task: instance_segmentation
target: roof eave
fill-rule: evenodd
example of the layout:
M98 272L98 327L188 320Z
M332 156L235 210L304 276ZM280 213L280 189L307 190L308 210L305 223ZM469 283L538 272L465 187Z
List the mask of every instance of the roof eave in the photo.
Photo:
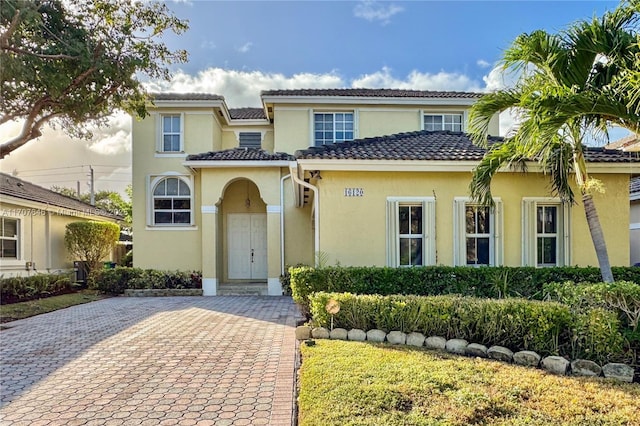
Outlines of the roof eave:
M193 160L182 162L183 166L194 169L215 168L255 168L278 167L288 167L290 162L287 160Z
M376 97L354 96L300 96L286 95L282 96L270 95L262 95L263 104L289 103L287 104L362 104L371 105L375 104L414 105L435 105L444 106L448 105L459 106L472 106L478 98L435 97L386 97L382 96Z

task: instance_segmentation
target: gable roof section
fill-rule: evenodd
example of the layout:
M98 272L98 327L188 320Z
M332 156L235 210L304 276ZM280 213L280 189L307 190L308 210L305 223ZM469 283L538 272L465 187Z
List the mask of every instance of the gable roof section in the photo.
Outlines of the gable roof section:
M406 90L398 89L369 89L361 88L359 89L347 88L341 89L302 89L270 90L262 91L260 96L277 96L290 97L294 96L309 97L364 97L387 98L478 98L482 96L482 93L466 92L441 91Z
M243 107L245 108L229 108L229 114L231 119L245 120L266 119L266 116L263 108Z
M440 131L416 131L385 136L361 139L343 143L318 147L297 151L295 155L297 159L354 160L428 160L451 161L478 161L482 159L487 150L473 144L468 135L460 132ZM590 147L585 150L585 156L588 162L605 163L631 163L640 162L640 154ZM489 137L489 144L498 143L504 139L497 137Z
M262 149L254 148L234 148L220 151L214 151L198 154L189 155L186 159L187 162L202 161L285 161L292 161L296 159L292 156L285 153L270 153Z
M103 211L91 205L23 180L5 173L0 173L0 194L4 196L8 196L39 203L71 210L78 212L115 219L123 219L120 217Z

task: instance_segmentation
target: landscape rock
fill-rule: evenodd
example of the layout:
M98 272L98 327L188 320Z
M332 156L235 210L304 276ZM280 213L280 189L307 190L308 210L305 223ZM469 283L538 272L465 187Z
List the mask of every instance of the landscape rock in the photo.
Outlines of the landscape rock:
M348 331L348 340L353 341L365 341L367 336L365 332L363 330L359 329L352 329Z
M541 357L536 352L530 351L520 351L513 354L513 359L514 363L520 365L525 366L536 367L539 365Z
M311 327L307 326L297 326L295 332L295 336L297 340L305 340L310 338L311 336Z
M406 344L410 346L415 346L419 347L423 346L425 340L425 336L422 333L412 332L407 335L406 342Z
M314 328L311 332L312 337L318 339L329 339L330 335L329 330L323 327L316 327L318 328Z
M566 375L569 369L570 363L567 359L559 356L548 356L541 360L541 367L545 370L553 374L562 375Z
M513 361L513 357L514 353L508 348L502 346L494 345L487 350L487 354L489 358L501 361L510 363Z
M425 339L424 345L429 349L437 349L441 350L445 349L446 345L446 339L442 337L438 336L431 336Z
M606 378L613 378L621 381L628 382L632 382L634 375L634 368L625 364L619 363L608 363L602 367L602 372Z
M451 339L446 341L445 347L446 351L452 353L462 355L466 355L466 347L468 346L468 342L464 339Z
M571 366L572 374L578 376L600 376L602 372L602 368L596 363L592 361L588 360L578 359L571 362Z
M470 343L465 349L466 354L470 356L474 356L483 358L487 358L487 347L481 344L474 343Z
M366 336L367 334L367 340L373 342L384 342L386 337L386 333L384 331L376 329L371 330L367 331Z
M330 331L330 338L336 340L347 340L348 336L348 333L346 329L340 328L336 328Z
M406 333L399 331L392 331L388 333L386 337L388 342L392 344L405 344L406 342Z

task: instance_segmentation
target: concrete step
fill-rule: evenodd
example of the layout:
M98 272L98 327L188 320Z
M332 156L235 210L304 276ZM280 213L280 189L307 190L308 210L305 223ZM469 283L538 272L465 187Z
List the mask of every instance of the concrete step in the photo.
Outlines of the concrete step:
M217 294L221 296L264 296L268 295L267 283L251 283L245 284L241 283L237 284L226 283L224 284L219 284L217 291Z

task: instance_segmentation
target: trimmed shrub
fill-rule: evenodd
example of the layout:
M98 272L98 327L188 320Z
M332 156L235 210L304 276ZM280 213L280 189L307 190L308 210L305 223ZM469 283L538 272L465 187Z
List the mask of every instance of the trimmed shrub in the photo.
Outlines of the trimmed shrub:
M66 247L70 255L83 261L86 269L85 272L89 273L101 267L101 262L104 258L108 257L119 238L120 232L120 227L115 223L92 221L79 221L67 224L64 239Z
M359 328L364 330L379 329L386 331L418 332L427 336L438 335L447 338L461 338L486 345L500 345L516 350L532 350L544 355L563 355L588 359L600 362L611 360L624 360L628 358L622 346L622 335L618 327L619 321L607 311L600 308L590 309L579 315L574 313L569 306L556 302L546 302L515 298L503 299L483 299L453 295L433 296L388 296L317 292L309 297L313 325L329 327L331 319L325 308L328 301L334 299L340 303L340 310L334 317L334 326L348 329Z
M66 274L38 274L33 276L23 277L16 277L0 278L0 300L2 304L14 303L57 295L72 292L73 286L70 275Z
M478 268L464 267L429 266L407 268L373 267L326 267L317 269L308 267L294 267L289 270L292 296L301 307L304 314L309 313L308 296L318 291L389 295L393 294L412 295L430 295L453 294L468 296L496 298L515 297L534 299L543 299L543 284L566 281L598 283L601 279L599 268L592 267L568 267L546 268L522 267L482 267ZM614 267L613 272L616 279L636 282L640 282L640 267Z
M200 272L172 271L160 271L151 269L147 269L122 267L117 267L113 269L104 269L95 271L90 275L89 282L90 288L98 290L104 293L113 294L123 294L125 289L185 289L202 288L202 280Z
M551 283L544 286L544 292L546 300L554 300L568 305L580 318L580 324L583 328L577 334L576 338L583 340L582 346L591 346L599 344L615 347L624 346L632 353L632 358L637 365L640 349L640 285L632 282L620 281L612 283L582 283L576 284L572 282L558 283ZM624 341L620 341L616 336L609 336L610 328L621 331ZM596 342L583 341L593 335L600 335ZM602 323L607 323L609 328L601 327ZM593 320L594 316L599 317L598 322ZM603 321L604 316L607 320Z

